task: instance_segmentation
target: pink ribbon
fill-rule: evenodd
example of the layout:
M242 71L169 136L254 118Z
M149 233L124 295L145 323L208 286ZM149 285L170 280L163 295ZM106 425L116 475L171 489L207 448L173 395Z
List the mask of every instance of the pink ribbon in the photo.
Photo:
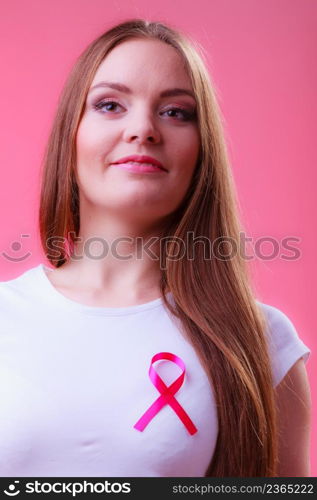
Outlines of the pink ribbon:
M197 429L185 411L174 397L174 395L182 385L185 377L185 364L181 358L169 352L160 352L152 357L149 373L150 378L152 382L161 394L148 409L133 427L141 432L160 410L168 403L183 423L190 434L192 435L196 433ZM169 360L175 363L183 370L181 375L168 387L165 384L158 374L157 374L152 365L155 361L164 359Z

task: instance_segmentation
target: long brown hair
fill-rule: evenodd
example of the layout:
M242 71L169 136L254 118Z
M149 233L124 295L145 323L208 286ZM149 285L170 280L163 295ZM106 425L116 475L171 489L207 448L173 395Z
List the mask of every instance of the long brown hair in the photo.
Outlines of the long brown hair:
M42 245L46 253L48 239L58 237L63 241L58 258L47 257L56 268L62 266L70 257L69 247L79 233L79 195L74 173L76 161L76 134L84 109L87 94L97 68L112 48L124 41L133 38L157 39L174 47L185 61L197 102L197 112L201 143L199 159L186 196L165 227L163 237L167 237L168 244L162 247L161 291L166 307L180 320L186 337L192 344L204 367L214 391L219 423L218 437L213 457L206 472L206 476L272 477L277 475L277 436L276 413L272 375L266 333L266 321L252 290L251 281L245 261L238 251L232 258L206 258L203 245L195 245L195 259L169 259L168 255L175 255L175 243L179 237L185 242L190 231L197 238L207 238L210 242L222 240L224 249L228 240L238 243L242 227L238 217L238 205L224 137L223 123L214 87L198 44L177 30L159 22L151 22L140 19L133 19L122 23L105 32L90 44L79 57L70 74L62 92L43 160L43 167L39 222ZM172 292L175 303L175 309L165 296L167 289Z

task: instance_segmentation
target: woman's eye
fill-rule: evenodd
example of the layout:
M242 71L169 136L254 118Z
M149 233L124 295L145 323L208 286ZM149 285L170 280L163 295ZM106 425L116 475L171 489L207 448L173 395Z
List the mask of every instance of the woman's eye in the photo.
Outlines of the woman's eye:
M193 120L195 117L195 111L191 111L180 108L174 107L162 112L164 113L168 113L168 116L172 118L176 117L182 121L186 121Z
M119 105L121 108L120 104L115 101L107 101L103 100L94 105L94 108L97 110L102 110L104 109L109 112L113 112Z
M181 121L187 121L194 120L196 115L195 111L190 110L186 110L182 108L176 107L172 107L160 113L163 114L167 113L168 117L175 118ZM108 100L103 100L98 102L94 105L94 109L103 113L109 113L113 114L118 112L118 107L123 108L117 101L112 100L106 101Z

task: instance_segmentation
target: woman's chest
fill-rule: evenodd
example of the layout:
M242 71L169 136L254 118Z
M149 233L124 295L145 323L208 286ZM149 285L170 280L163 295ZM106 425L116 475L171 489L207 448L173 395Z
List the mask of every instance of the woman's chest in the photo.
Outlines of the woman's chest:
M218 432L216 409L212 392L207 378L193 349L174 328L173 324L142 324L137 329L135 324L98 321L94 324L82 322L62 331L54 322L40 335L26 327L23 336L11 331L3 344L0 377L1 408L0 413L0 466L2 474L33 475L160 476L192 476L203 475L211 459ZM173 353L184 362L185 370L170 360L159 360L151 365L152 357L159 352ZM167 399L159 379L168 390L183 373L183 381ZM153 406L142 432L134 426ZM185 413L198 431L194 434L190 434L184 415ZM152 378L148 372L152 365Z

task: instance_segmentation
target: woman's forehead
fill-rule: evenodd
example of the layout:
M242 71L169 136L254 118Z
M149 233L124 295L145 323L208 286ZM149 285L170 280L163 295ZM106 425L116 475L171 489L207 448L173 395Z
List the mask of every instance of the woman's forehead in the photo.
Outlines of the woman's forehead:
M97 70L92 83L92 87L101 80L113 80L128 84L128 82L144 80L148 82L164 83L168 86L183 83L190 87L190 80L185 67L184 61L175 48L159 40L133 39L127 40L114 47L101 63Z

